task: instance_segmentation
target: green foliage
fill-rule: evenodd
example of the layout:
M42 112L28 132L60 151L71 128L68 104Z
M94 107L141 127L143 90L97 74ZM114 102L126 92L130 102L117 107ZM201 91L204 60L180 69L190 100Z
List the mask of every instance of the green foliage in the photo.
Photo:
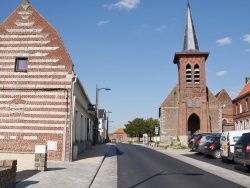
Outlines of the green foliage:
M159 127L159 121L157 119L149 118L145 120L142 118L136 118L132 121L130 121L124 126L126 127L125 132L127 134L131 137L135 137L137 136L142 137L144 133L148 134L150 136L148 137L154 136L154 133L155 127Z
M177 136L177 142L180 142L179 136Z

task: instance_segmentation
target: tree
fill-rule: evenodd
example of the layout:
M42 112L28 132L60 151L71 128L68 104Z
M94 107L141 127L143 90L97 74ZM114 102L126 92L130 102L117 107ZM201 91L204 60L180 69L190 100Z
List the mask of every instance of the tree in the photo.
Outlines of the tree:
M159 121L157 119L149 118L145 120L142 118L136 118L132 121L129 121L128 124L125 125L126 129L125 128L125 133L128 134L129 137L142 137L144 133L148 134L150 137L151 140L151 136L154 136L154 131L156 126L160 127L159 126Z
M159 127L159 121L157 119L149 118L147 119L145 120L147 121L145 121L147 125L145 126L147 126L147 130L146 132L149 136L150 137L150 141L151 141L151 137L155 135L155 127Z

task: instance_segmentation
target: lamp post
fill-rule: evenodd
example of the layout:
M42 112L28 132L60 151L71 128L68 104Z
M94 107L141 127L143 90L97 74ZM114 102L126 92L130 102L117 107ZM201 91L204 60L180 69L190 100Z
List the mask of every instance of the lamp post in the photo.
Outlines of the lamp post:
M96 106L95 104L96 108L96 114L95 112L96 116L96 120L97 119L94 127L93 142L94 145L98 143L98 135L99 119L99 105L98 107L99 103L99 92L100 90L104 90L108 91L106 90L111 90L111 88L98 88L97 83L96 86Z
M108 131L109 126L109 122L112 122L110 121L109 120L109 113L113 113L110 111L108 111L106 112L107 116L107 127L106 138L106 142L110 141L109 140Z

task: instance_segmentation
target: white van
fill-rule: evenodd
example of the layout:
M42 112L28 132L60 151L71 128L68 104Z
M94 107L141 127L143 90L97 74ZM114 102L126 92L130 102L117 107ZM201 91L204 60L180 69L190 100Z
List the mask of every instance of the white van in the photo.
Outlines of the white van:
M222 132L220 139L221 148L220 149L221 154L221 158L231 160L235 159L234 158L234 148L235 144L239 138L243 133L250 132L250 130L236 130L234 131Z

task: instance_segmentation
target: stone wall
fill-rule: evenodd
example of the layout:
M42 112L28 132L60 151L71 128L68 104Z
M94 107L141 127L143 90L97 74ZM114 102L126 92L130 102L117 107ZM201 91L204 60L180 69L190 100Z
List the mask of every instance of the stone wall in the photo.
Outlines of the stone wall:
M17 160L0 160L0 187L2 187L2 188L6 187L10 188L15 186L16 180L16 174L17 164Z
M44 171L48 170L47 169L47 149L46 145L36 145L35 148L35 170Z

